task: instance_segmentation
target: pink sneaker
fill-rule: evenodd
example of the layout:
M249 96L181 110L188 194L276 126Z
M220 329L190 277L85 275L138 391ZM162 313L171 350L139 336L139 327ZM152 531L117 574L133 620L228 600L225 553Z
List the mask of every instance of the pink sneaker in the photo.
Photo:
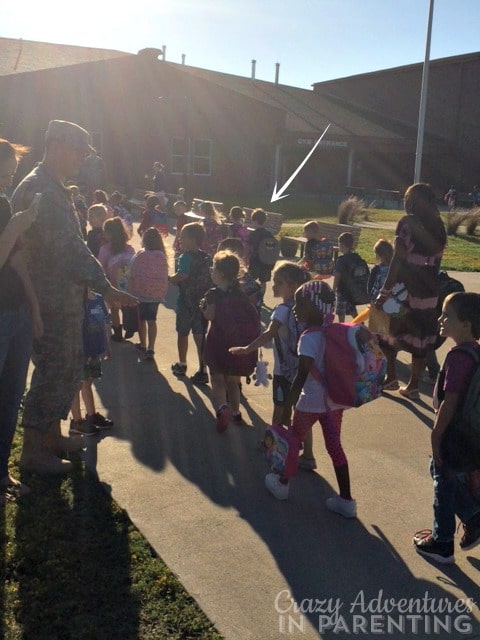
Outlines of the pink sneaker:
M230 409L227 405L223 405L217 412L216 429L218 433L224 433L229 425L231 418L231 413Z

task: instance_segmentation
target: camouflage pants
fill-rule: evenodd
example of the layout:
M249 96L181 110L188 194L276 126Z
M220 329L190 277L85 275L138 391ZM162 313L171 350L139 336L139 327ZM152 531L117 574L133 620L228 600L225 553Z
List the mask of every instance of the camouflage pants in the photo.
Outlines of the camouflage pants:
M75 394L82 379L84 361L82 328L83 314L79 312L78 316L55 314L53 318L43 315L44 329L44 334L40 340L34 341L32 360L34 367L31 384L26 396L23 417L23 426L37 429L44 432L48 431L52 423L67 418Z

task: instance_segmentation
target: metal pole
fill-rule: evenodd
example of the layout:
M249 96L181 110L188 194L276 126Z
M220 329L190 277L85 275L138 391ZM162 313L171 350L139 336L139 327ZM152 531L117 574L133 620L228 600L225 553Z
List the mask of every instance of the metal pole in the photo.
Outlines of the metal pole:
M423 71L418 123L417 140L414 174L414 183L420 182L421 178L421 168L423 148L424 132L426 107L428 88L429 65L430 51L431 33L433 17L434 4L434 0L430 0L429 14L427 32L425 57Z

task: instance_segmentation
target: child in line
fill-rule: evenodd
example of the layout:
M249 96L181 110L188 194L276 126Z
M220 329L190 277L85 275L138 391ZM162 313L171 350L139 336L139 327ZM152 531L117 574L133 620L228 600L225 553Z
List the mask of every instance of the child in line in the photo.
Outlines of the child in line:
M131 259L135 253L134 249L128 242L128 234L121 217L114 217L106 220L103 227L106 243L100 247L98 258L108 278L113 286L123 291L126 291L129 266ZM113 334L111 339L116 342L123 342L122 327L120 320L120 310L116 307L112 307L111 310Z
M367 286L370 304L373 304L383 288L387 277L391 261L393 257L393 246L387 239L379 239L374 246L375 255L377 262L371 270ZM399 383L396 374L396 369L395 365L396 357L396 352L380 334L378 337L379 344L387 360L387 375L383 387L384 391L399 390Z
M205 231L201 223L189 223L183 226L180 235L180 245L182 253L179 257L176 273L168 280L179 288L176 312L176 329L177 333L178 361L171 366L172 372L179 377L185 376L187 369L188 335L192 332L198 355L199 369L190 379L197 384L208 384L208 378L203 357L203 348L207 323L199 307L200 301L211 286L211 279L210 274L211 256L200 248L204 240Z
M235 254L240 259L240 272L238 278L240 288L247 296L250 302L254 305L260 315L263 302L263 293L260 285L247 271L243 261L245 253L244 245L240 238L226 238L219 243L218 247L218 251L229 251Z
M353 235L349 232L343 232L338 239L340 252L342 255L337 258L334 270L334 280L333 289L336 295L336 312L338 316L339 322L344 322L346 314L356 318L357 312L356 305L353 299L353 289L355 286L353 271L362 259L354 249L355 243ZM365 296L367 296L367 292L366 288L368 279L368 273L367 271L365 283Z
M300 264L315 275L327 277L332 275L334 266L333 251L333 244L322 235L317 221L308 221L303 228L303 234L307 241L305 245L304 257L300 260Z
M162 236L167 237L168 235L168 221L167 214L164 209L166 206L166 201L163 196L151 195L147 195L145 200L146 206L142 213L142 219L138 227L137 231L140 236L150 227L154 227L158 229Z
M118 191L114 191L111 195L109 201L109 205L111 208L114 216L120 217L123 221L125 225L130 239L133 234L133 218L130 212L125 207L123 204L124 200L124 196Z
M93 382L102 376L102 358L107 359L111 357L109 338L109 314L102 296L89 288L85 305L85 314L83 324L83 345L85 357L83 379L81 386L76 394L71 406L72 418L69 431L70 435L76 434L88 436L96 435L102 430L111 428L114 422L96 411L94 397L92 388ZM86 418L82 417L80 402L80 393L84 402L86 411Z
M298 361L297 348L298 340L303 327L299 327L293 314L294 296L296 290L304 283L310 279L310 274L301 267L286 261L277 263L273 271L273 296L282 300L273 310L268 328L257 338L247 346L236 346L230 349L231 354L240 355L248 354L273 340L273 354L274 358L273 379L273 406L272 424L281 424L283 417L284 411L293 381L297 372ZM313 455L311 437L304 445L304 452L299 463L302 468L316 469L316 462Z
M108 218L114 217L113 209L110 206L108 200L108 194L103 189L98 189L93 192L93 198L91 204L103 204L107 209L108 214Z
M455 514L463 523L464 532L459 544L462 550L469 549L480 541L480 497L472 495L469 485L470 474L479 470L479 449L475 450L469 439L467 430L455 429L455 423L461 419L462 406L465 400L470 381L478 365L473 356L475 352L480 356L480 295L472 293L454 293L446 296L439 321L440 336L453 339L455 345L447 355L434 392L435 423L431 434L432 452L430 470L433 480L434 497L433 506L434 513L432 530L421 530L414 536L413 543L417 552L442 564L454 563Z
M240 411L240 378L253 372L257 359L257 351L252 351L252 356L237 357L231 354L230 349L236 341L243 339L248 342L260 333L260 321L256 310L239 287L238 278L240 262L237 256L227 251L222 251L215 254L213 261L212 280L215 286L207 292L202 307L204 318L211 322L205 343L205 362L209 366L212 388L213 404L216 411L216 428L219 433L223 433L231 421L239 427L244 423Z
M165 297L168 287L168 266L164 244L158 229L151 227L144 232L142 239L142 248L131 260L127 290L139 300L138 310L139 318L139 334L140 342L137 348L144 353L147 360L154 359L154 347L157 334L157 326L156 321L159 304Z
M108 212L105 205L97 204L95 205L91 205L88 210L88 221L91 227L87 234L86 242L88 247L94 256L98 259L100 248L106 242L103 229L103 225L108 218Z
M200 215L204 216L203 223L205 234L202 249L212 256L216 253L219 242L223 239L223 228L221 223L219 214L212 203L208 201L200 203L199 209Z
M176 271L179 256L181 252L180 243L180 234L183 226L192 220L186 215L187 209L187 205L183 200L179 200L174 203L173 207L174 213L176 217L176 228L175 237L173 243L175 269Z
M245 214L243 210L240 206L233 206L230 210L229 214L230 226L230 233L231 237L240 239L244 245L246 244L248 237L250 233L249 229L245 225Z
M268 265L261 261L259 254L259 248L261 241L265 238L272 237L272 234L264 227L266 220L266 214L263 209L257 208L252 212L251 219L251 224L253 228L248 237L246 247L247 251L246 256L246 260L248 263L248 270L251 276L260 282L264 294L265 294L267 282L271 280L271 276L273 265Z
M299 323L305 323L307 329L300 337L298 345L299 360L297 373L293 382L285 409L283 423L290 424L291 407L295 405L292 428L300 444L311 430L316 421L320 421L327 451L332 459L339 488L339 494L326 499L326 508L348 518L356 517L356 501L352 499L350 488L350 480L348 462L342 447L340 438L343 413L343 407L334 403L329 397L326 390L316 375L310 373L314 368L324 374L325 337L322 331L314 329L333 322L335 297L331 288L323 281L314 280L304 284L296 291L293 311ZM274 473L268 473L265 479L266 488L279 500L287 499L289 492L289 477L282 477Z

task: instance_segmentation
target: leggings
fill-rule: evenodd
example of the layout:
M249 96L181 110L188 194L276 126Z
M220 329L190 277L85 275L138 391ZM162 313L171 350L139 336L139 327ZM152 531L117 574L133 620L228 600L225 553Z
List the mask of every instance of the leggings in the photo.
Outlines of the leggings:
M343 410L339 410L331 411L330 416L326 413L313 413L300 411L296 409L294 412L292 427L298 439L303 442L305 436L318 419L322 428L326 449L332 460L334 467L340 467L348 464L347 459L343 450L340 439L343 414Z

